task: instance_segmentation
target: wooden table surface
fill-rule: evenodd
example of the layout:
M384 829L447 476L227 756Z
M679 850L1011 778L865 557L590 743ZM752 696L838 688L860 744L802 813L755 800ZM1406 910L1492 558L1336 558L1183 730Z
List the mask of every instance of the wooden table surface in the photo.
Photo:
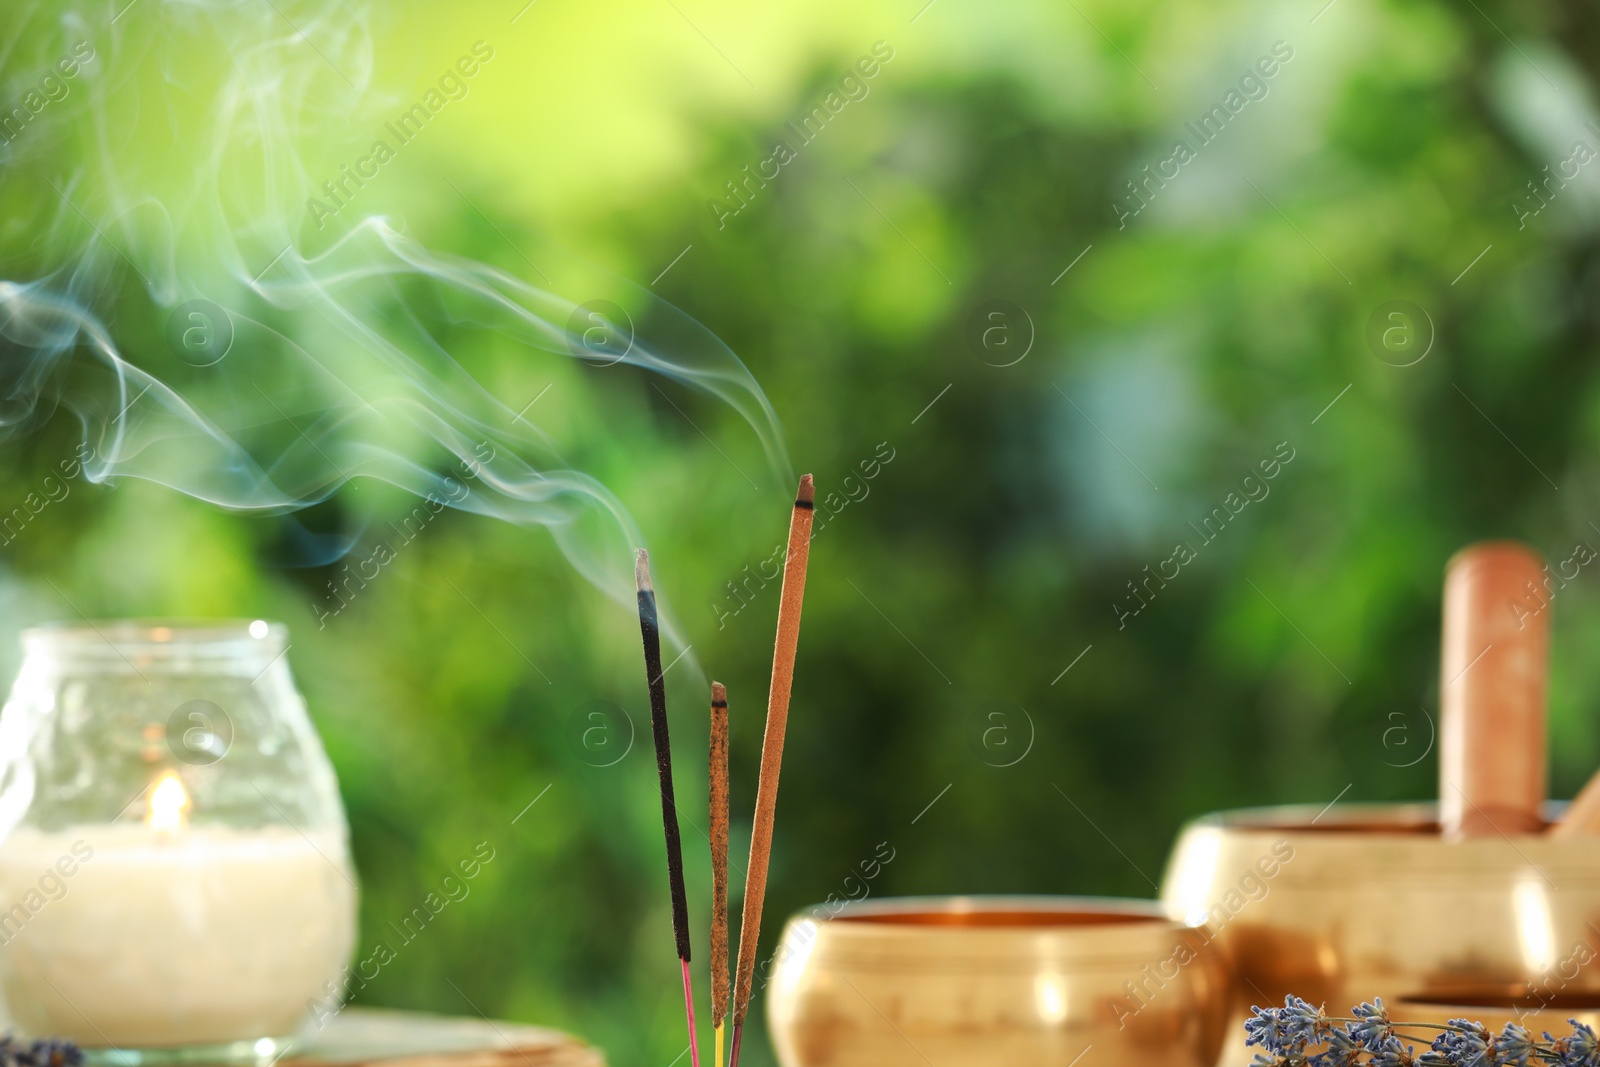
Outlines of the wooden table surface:
M606 1067L600 1050L559 1031L515 1023L397 1011L354 1007L343 1010L322 1029L311 1034L280 1062L287 1067Z

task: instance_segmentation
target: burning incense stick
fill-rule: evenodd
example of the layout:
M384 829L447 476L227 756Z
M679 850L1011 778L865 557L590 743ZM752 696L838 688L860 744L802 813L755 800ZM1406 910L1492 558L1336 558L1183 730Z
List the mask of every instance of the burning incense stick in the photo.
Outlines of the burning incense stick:
M676 813L656 602L649 573L647 552L640 548L636 554L636 578L638 606L651 708L652 730L658 768L676 947L681 965L690 1049L694 1067L699 1067L690 970L690 941L680 836Z
M773 667L741 921L733 1022L730 1067L737 1067L743 1023L749 1008L770 854L781 763L798 638L813 516L814 486L811 474L802 476L792 514L780 598Z
M728 822L729 818L728 755L728 717L725 686L713 680L712 687L709 775L710 783L710 805L709 832L711 846L713 877L713 901L711 925L711 978L716 1067L722 1067L724 1060L724 1024L729 1011L730 991L728 939Z

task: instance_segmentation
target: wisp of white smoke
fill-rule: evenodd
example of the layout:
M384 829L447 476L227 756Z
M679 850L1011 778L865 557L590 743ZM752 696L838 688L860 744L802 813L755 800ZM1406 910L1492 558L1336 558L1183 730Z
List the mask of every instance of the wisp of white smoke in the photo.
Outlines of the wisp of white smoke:
M81 423L90 479L143 478L227 508L280 513L324 501L352 479L375 479L509 522L545 528L589 581L631 604L630 547L644 540L620 502L599 481L566 463L552 440L474 379L459 355L511 344L532 360L580 358L636 366L713 395L737 410L758 438L775 477L790 476L773 407L740 360L700 324L642 289L613 282L649 336L580 311L572 300L495 266L424 247L400 223L345 206L327 227L324 179L305 163L315 145L366 145L400 98L373 84L373 8L324 0L134 0L88 3L10 1L0 32L0 351L0 441L29 431L62 410ZM466 466L477 476L470 493L450 492L447 471Z

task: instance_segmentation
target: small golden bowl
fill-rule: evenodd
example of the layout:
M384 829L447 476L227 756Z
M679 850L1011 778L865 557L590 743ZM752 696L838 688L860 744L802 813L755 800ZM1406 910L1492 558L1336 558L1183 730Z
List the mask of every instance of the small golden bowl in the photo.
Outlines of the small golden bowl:
M1229 1007L1229 976L1206 930L1170 920L1155 902L1053 897L946 897L897 899L849 905L829 919L802 912L789 921L773 963L767 1001L770 1028L782 1067L923 1067L932 1062L973 1067L1013 1067L1018 1064L1093 1067L1213 1067Z
M1240 1025L1250 1004L1280 1004L1290 992L1339 1015L1377 995L1394 1004L1404 997L1438 1000L1471 991L1550 997L1600 996L1600 968L1583 966L1600 952L1600 837L1497 836L1446 842L1440 835L1432 805L1354 805L1327 809L1290 807L1220 813L1202 818L1184 829L1169 863L1162 895L1172 914L1191 923L1208 922L1233 966L1237 996L1222 1063L1236 1065L1250 1062Z
M1390 1017L1398 1022L1445 1025L1454 1018L1483 1023L1496 1036L1509 1023L1516 1023L1530 1031L1535 1040L1541 1040L1546 1031L1556 1038L1572 1035L1572 1020L1600 1030L1600 996L1579 994L1539 995L1516 989L1485 990L1420 999L1402 998L1392 1004L1385 1000ZM1439 1031L1425 1028L1400 1028L1404 1033L1418 1037L1415 1047L1420 1053Z

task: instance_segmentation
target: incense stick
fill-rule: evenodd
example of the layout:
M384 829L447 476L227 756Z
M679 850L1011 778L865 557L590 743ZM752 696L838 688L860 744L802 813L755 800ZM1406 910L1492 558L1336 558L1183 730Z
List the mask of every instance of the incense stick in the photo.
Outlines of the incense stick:
M729 818L728 755L728 716L725 686L713 680L712 687L709 772L710 788L709 834L711 846L713 877L713 901L711 925L711 978L716 1067L722 1067L724 1060L724 1023L729 1012L730 992L728 937L728 822Z
M781 589L769 702L764 732L757 798L741 919L730 1067L737 1067L743 1026L751 995L770 854L783 747L798 639L813 517L814 487L812 474L801 477L791 520Z
M676 813L672 775L671 758L656 601L649 573L647 551L638 548L636 555L636 578L638 606L651 709L652 730L658 770L676 947L681 964L689 1041L694 1067L699 1067L690 972L690 942L680 836Z

